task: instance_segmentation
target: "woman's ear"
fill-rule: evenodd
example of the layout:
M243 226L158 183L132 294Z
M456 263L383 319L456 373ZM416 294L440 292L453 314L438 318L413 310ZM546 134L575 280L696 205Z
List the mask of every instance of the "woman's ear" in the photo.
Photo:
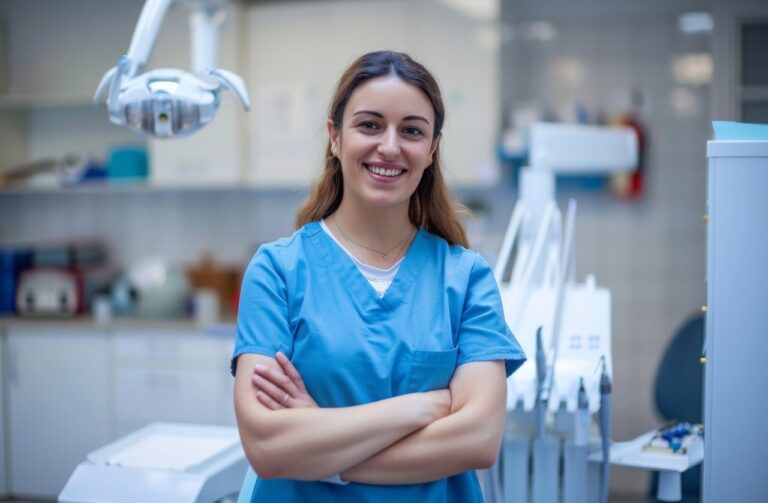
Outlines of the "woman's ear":
M427 161L427 168L431 166L433 163L433 159L434 155L438 148L440 140L441 140L441 134L438 134L435 139L432 143Z
M327 122L327 128L329 136L330 143L331 149L331 153L338 158L339 152L338 142L339 138L339 133L335 126L334 127L333 121L329 119Z

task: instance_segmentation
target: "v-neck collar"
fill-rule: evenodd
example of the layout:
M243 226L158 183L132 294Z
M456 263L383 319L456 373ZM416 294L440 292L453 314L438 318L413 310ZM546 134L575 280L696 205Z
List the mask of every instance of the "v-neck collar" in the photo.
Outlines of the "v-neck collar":
M429 256L429 248L431 243L423 229L419 229L401 264L398 272L383 297L379 296L347 253L323 230L318 222L311 222L305 226L310 240L326 263L334 269L353 295L366 310L384 309L388 311L394 311L403 301L407 292L426 263Z

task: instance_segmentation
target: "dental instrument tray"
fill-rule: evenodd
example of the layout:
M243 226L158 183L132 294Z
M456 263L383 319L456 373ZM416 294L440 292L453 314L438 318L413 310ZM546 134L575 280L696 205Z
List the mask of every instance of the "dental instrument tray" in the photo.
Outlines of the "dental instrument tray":
M688 448L702 437L704 429L702 424L692 425L689 423L678 423L658 430L651 440L647 444L643 446L643 451L651 453L677 455L684 455L688 453Z
M671 450L661 452L657 449L647 449L655 440L662 430L652 430L632 440L624 442L614 442L610 449L610 463L620 465L662 471L682 472L702 462L704 453L704 440L702 435L698 434L688 435L689 439L686 443L685 449L680 448L676 453ZM589 456L589 461L596 462L602 462L602 453L598 451Z

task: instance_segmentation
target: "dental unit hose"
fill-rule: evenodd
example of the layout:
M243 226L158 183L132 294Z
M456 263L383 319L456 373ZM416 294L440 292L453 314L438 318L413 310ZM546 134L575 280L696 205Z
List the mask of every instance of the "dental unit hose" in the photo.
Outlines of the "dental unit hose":
M574 444L578 446L586 446L589 441L589 431L591 420L591 415L589 409L589 404L584 384L583 378L580 378L580 382L578 392L577 407L574 432Z
M544 398L544 389L547 370L546 355L544 349L542 334L542 327L538 327L536 335L536 354L535 358L536 364L537 386L537 392L535 409L536 411L536 439L542 439L545 437L546 425L546 413L547 407Z
M599 414L603 461L601 482L599 494L599 503L607 503L608 499L608 491L610 471L610 449L611 427L611 395L612 387L610 378L607 372L605 357L601 357L602 363L602 370L600 380L600 393L601 401Z

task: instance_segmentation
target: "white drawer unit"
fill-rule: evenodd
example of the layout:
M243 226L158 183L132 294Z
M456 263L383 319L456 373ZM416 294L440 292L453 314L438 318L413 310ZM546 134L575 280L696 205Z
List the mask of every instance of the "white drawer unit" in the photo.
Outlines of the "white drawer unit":
M232 394L233 379L228 370L232 342L228 337L208 335L196 330L164 331L116 330L112 339L114 359L114 409L117 432L121 435L156 421L228 425L234 425Z
M5 490L13 497L55 499L75 468L88 453L150 423L159 421L234 426L233 379L228 370L234 333L209 335L187 323L156 324L144 322L119 322L112 326L98 326L88 322L58 320L41 322L15 321L2 323L2 367L4 379L6 434L4 438L8 477Z
M168 366L177 367L185 365L189 365L195 368L208 367L215 369L226 367L227 361L221 362L215 355L221 353L222 344L227 342L222 337L208 336L197 330L192 329L170 330L148 330L136 329L128 330L120 329L114 331L113 346L115 362L118 367L163 367ZM231 352L231 347L226 349Z
M116 368L114 381L115 413L119 436L156 421L173 422L187 422L203 424L217 424L221 423L218 396L221 389L219 376L214 371L169 370L132 368Z

